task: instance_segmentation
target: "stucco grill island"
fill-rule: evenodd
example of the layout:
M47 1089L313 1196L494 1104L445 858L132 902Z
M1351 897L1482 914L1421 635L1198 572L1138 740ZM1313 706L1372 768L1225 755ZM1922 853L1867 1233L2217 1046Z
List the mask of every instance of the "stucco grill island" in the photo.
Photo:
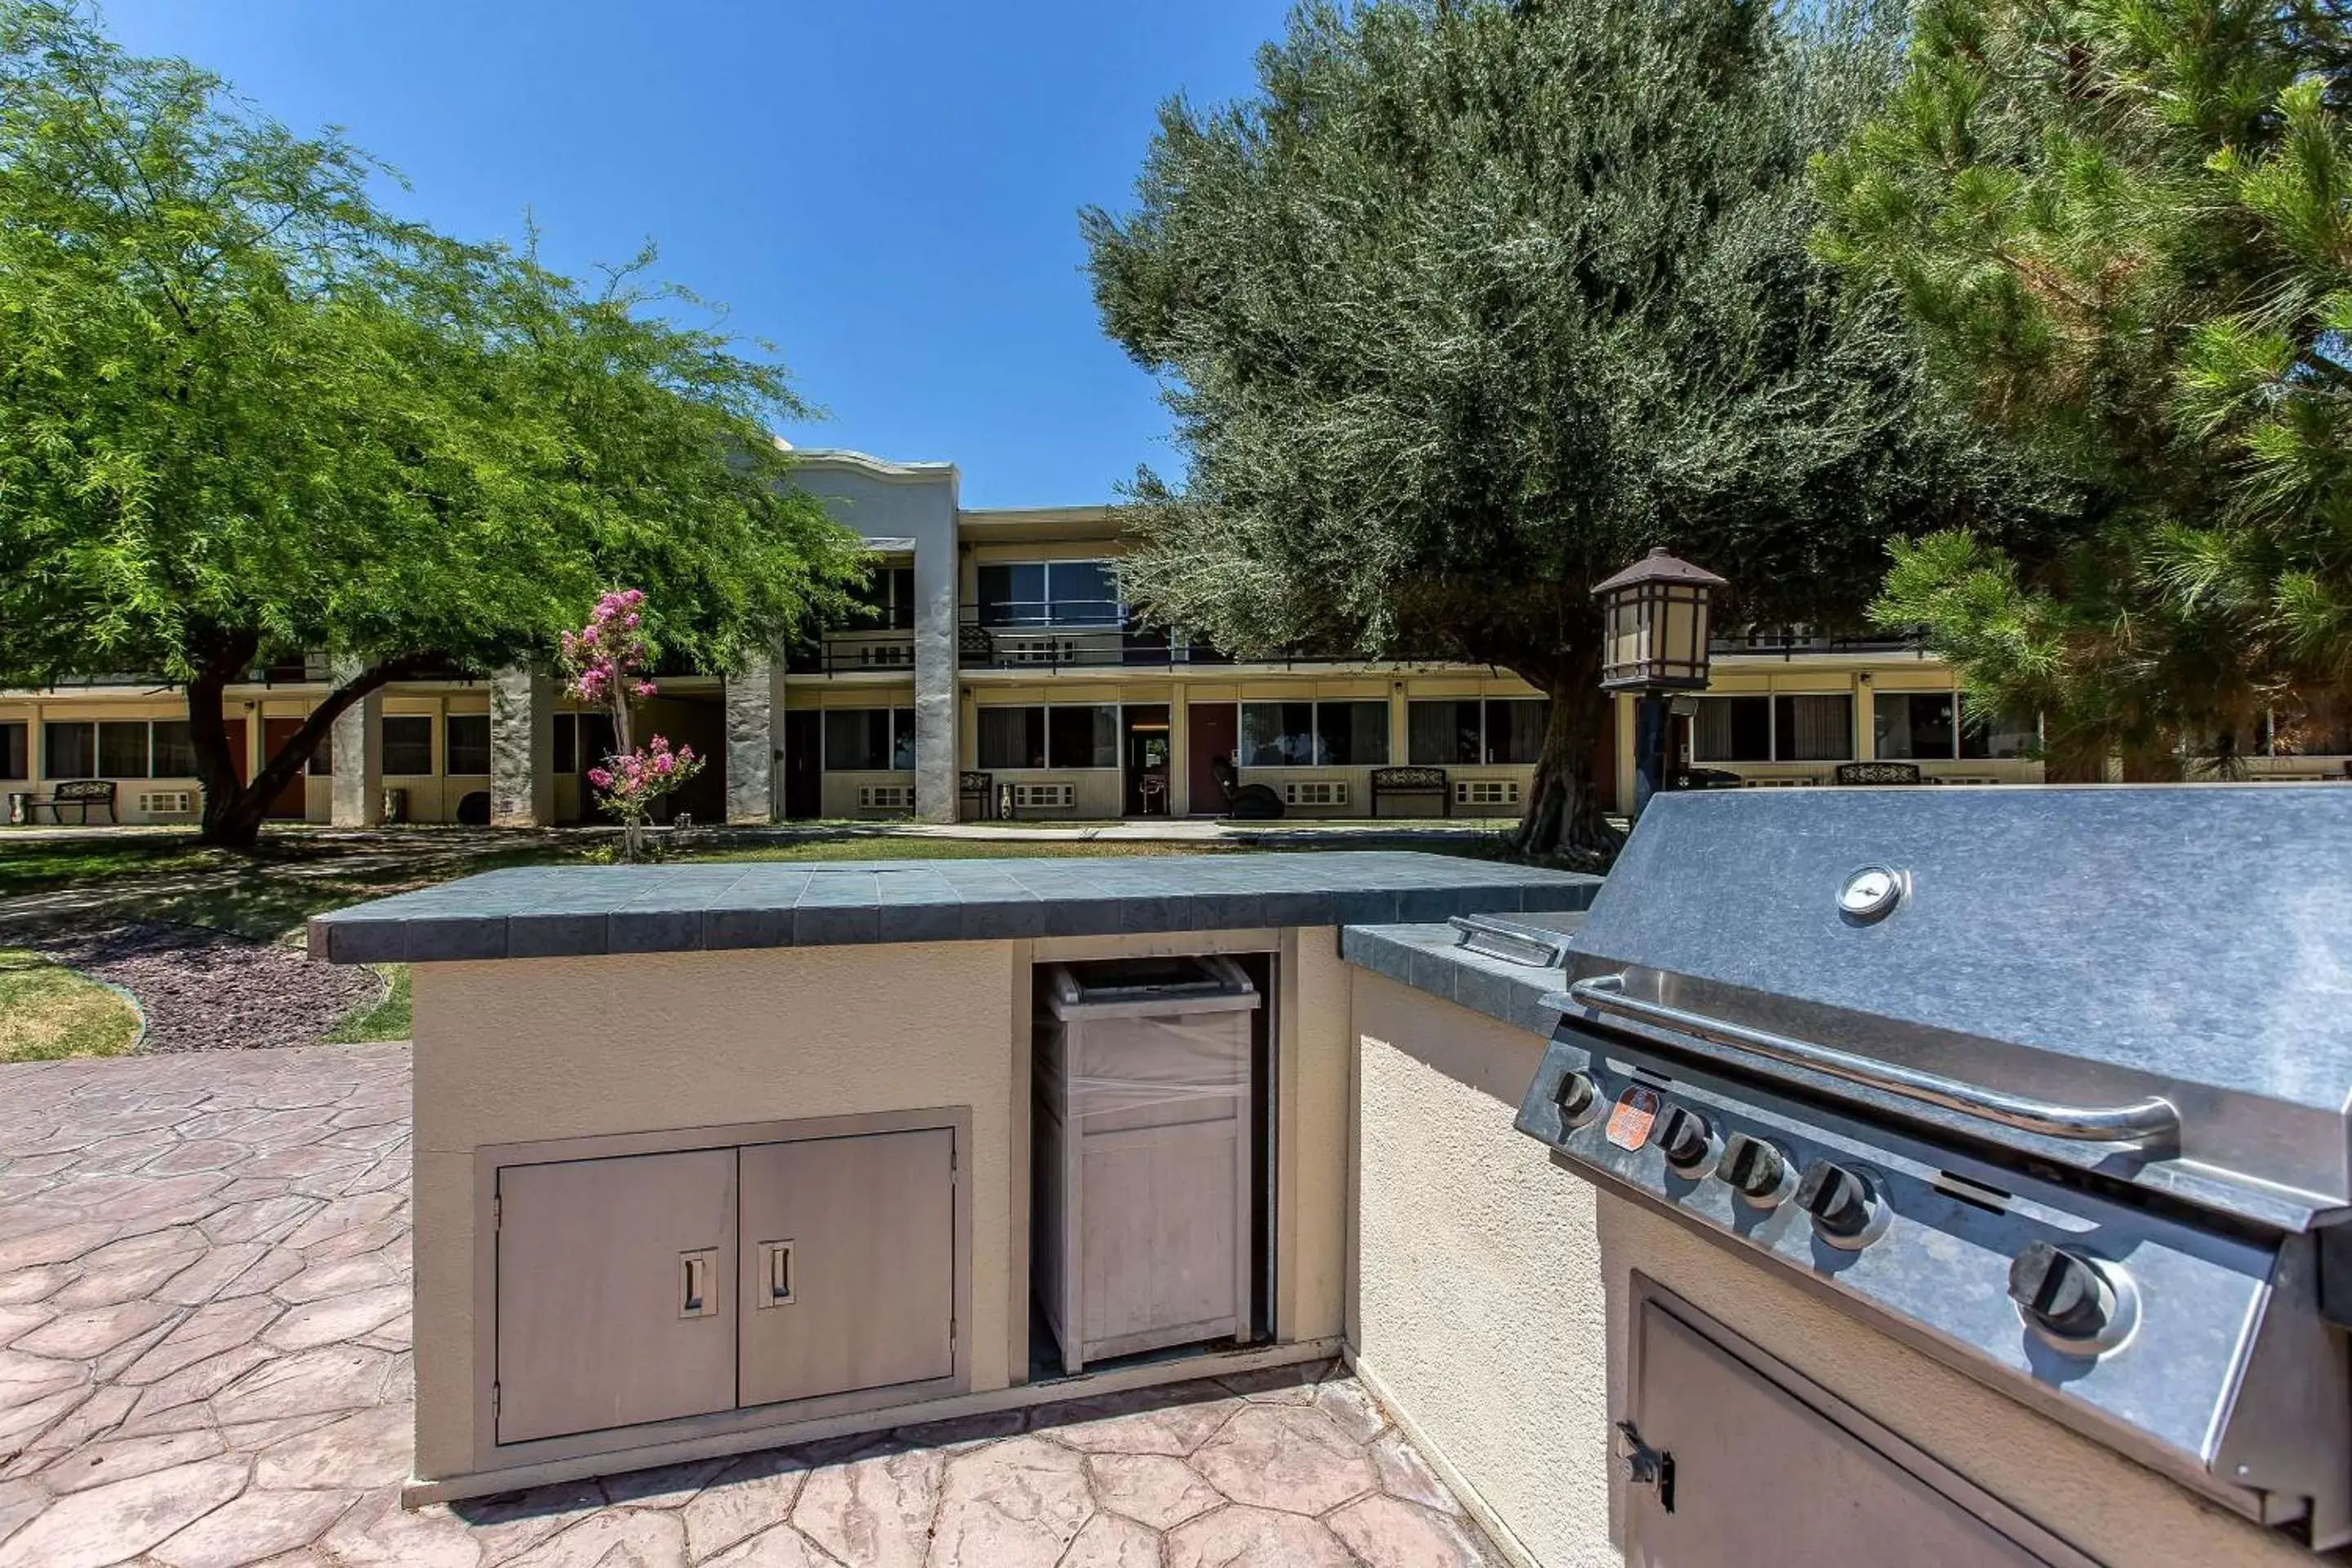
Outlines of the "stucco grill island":
M340 962L408 962L415 966L417 1422L413 1500L506 1490L542 1481L1336 1355L1345 1341L1350 1069L1342 924L1580 909L1597 879L1433 854L1317 854L522 869L492 873L314 920L312 952Z
M1338 1355L1507 1556L1521 1563L2203 1565L2306 1563L2352 1535L2352 1395L2340 1225L2352 1209L2344 1018L2352 989L2352 795L2318 786L1664 795L1608 879L1415 854L504 873L315 921L313 950L344 961L416 961L417 1499L452 1496ZM1184 1034L1186 997L1207 1010L1176 1095L1134 1061L1087 1065L1085 1005L1125 997ZM1140 1094L1072 1140L1040 1125L1070 1072ZM1131 1331L1092 1320L1051 1247L1113 1279ZM1099 1198L1136 1218L1097 1235L1084 1211Z

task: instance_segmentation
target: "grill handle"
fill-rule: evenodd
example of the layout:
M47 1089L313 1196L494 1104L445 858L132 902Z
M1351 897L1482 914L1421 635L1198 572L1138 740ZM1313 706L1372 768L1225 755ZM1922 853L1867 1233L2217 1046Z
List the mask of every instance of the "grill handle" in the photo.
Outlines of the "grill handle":
M2168 1143L2178 1141L2179 1114L2171 1101L2156 1097L2120 1106L2074 1106L2012 1096L1956 1079L1884 1062L1625 994L1622 975L1601 975L1572 982L1566 993L1546 998L1547 1005L1565 1010L1577 1005L1606 1015L1676 1032L2010 1127L2068 1141L2111 1143Z

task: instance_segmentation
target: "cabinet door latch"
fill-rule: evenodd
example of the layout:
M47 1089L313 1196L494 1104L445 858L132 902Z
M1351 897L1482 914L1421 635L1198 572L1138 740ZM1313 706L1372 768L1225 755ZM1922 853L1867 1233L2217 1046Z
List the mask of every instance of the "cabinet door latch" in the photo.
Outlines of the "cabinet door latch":
M1660 1507L1665 1512L1675 1511L1675 1463L1671 1452L1655 1449L1645 1443L1634 1423L1627 1419L1615 1423L1617 1458L1622 1461L1623 1477L1629 1485L1655 1487Z

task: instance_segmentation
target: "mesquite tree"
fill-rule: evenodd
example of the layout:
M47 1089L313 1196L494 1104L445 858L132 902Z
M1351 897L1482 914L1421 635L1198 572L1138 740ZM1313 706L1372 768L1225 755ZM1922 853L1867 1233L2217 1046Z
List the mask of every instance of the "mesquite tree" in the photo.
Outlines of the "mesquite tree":
M1838 143L1882 94L1901 59L1893 19L1882 10L1770 7L1749 0L1534 0L1513 5L1377 2L1355 7L1309 3L1261 55L1256 95L1214 110L1168 103L1129 214L1083 216L1105 329L1163 382L1189 470L1180 487L1139 475L1124 583L1157 618L1202 629L1236 654L1338 647L1488 663L1515 672L1551 699L1551 717L1518 840L1532 854L1612 848L1591 774L1609 707L1598 690L1600 625L1590 587L1659 543L1733 580L1732 617L1857 624L1892 534L1929 518L1979 518L1997 530L2018 486L2012 467L1927 393L1885 297L1845 289L1809 254L1808 157Z
M0 684L93 675L147 676L184 689L209 841L250 847L271 798L304 767L339 714L379 686L450 660L478 670L553 653L556 636L606 582L634 581L656 591L652 633L667 654L721 669L815 611L842 614L863 547L787 483L788 459L766 432L771 420L804 414L779 365L722 335L678 323L688 296L639 282L647 256L586 288L521 252L457 244L385 213L368 194L377 166L333 135L306 140L244 107L194 65L128 57L76 8L0 0ZM316 650L337 670L333 690L247 784L239 784L221 710L222 690L262 665Z

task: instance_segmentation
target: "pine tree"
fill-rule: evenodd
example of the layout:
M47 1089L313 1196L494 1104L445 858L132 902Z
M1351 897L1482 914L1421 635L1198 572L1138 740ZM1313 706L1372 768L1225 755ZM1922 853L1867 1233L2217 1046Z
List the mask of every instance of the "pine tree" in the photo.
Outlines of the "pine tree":
M1927 0L1917 12L1907 76L1885 110L1816 172L1830 213L1822 253L1859 279L1894 284L1942 372L1984 416L2032 441L2087 486L2094 501L2065 525L2003 547L1961 531L1926 536L1901 549L1876 613L1886 625L1922 626L1993 704L2045 715L2053 764L2077 775L2120 751L2131 774L2155 777L2188 756L2225 756L2263 709L2321 702L2352 679L2352 147L2343 118L2352 50L2337 5L2238 0Z

